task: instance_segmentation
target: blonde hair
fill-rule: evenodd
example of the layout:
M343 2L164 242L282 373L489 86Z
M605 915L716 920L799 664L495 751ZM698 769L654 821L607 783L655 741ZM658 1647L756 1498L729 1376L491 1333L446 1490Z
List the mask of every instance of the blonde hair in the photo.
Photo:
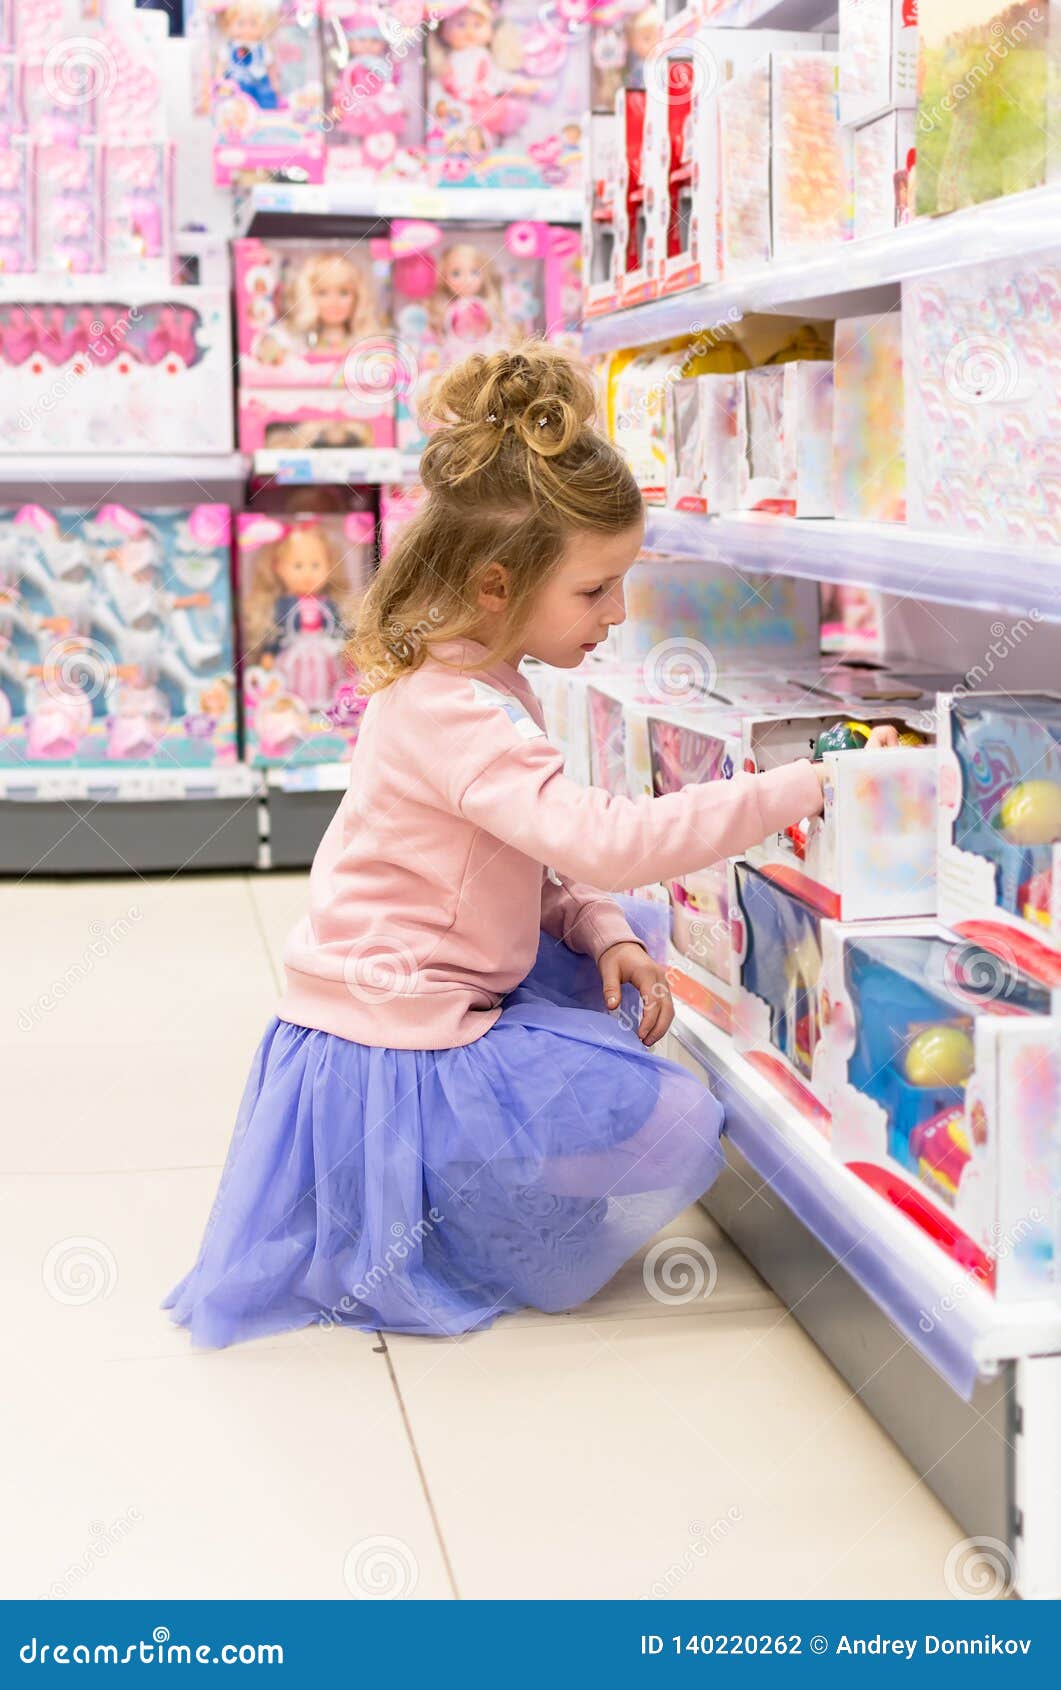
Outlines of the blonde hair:
M465 250L471 252L482 282L481 292L474 297L488 306L497 327L513 337L514 331L504 314L500 280L493 268L488 254L469 240L452 241L440 254L436 266L436 285L426 304L426 313L430 330L441 336L447 329L446 315L457 297L444 279L443 272L447 259L456 251Z
M567 542L575 533L620 533L642 518L642 496L622 455L592 426L596 408L594 388L586 368L558 349L532 340L516 350L472 355L438 378L429 396L429 413L443 424L429 436L420 460L420 476L428 498L401 532L362 601L348 656L360 673L363 691L374 692L416 669L439 642L475 636L482 618L476 594L477 580L492 562L506 570L509 608L502 635L483 664L512 655L542 587L560 563Z
M291 285L292 302L288 320L292 329L301 337L308 337L319 322L319 312L314 295L314 288L328 272L344 266L350 273L355 289L352 313L347 325L347 332L352 340L378 332L381 327L373 279L365 266L346 251L332 251L324 250L311 255L299 268Z
M258 662L266 645L275 634L275 607L277 600L285 591L277 572L286 548L294 534L312 533L317 537L330 569L319 593L336 601L342 615L347 585L343 569L343 555L337 553L327 528L321 523L298 520L297 516L280 539L264 543L255 550L250 587L242 597L245 644L244 659L249 665Z

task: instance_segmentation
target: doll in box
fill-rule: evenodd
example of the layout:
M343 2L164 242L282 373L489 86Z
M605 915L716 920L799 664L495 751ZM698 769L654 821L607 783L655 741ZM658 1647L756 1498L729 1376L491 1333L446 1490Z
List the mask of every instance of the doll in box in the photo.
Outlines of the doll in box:
M294 275L290 290L290 307L282 325L268 327L252 348L252 354L264 364L280 365L292 353L311 363L335 362L344 357L357 340L379 332L382 325L372 277L350 252L322 250L309 256Z
M470 242L458 241L445 248L438 258L436 285L425 306L429 330L441 341L455 340L479 351L486 351L510 344L519 337L516 327L507 317L503 307L501 284L487 252Z
M287 691L314 712L330 707L339 677L344 634L338 600L344 586L342 559L336 555L328 534L323 526L296 524L275 541L261 545L256 556L253 580L245 603L247 658L267 669L275 666Z
M277 111L280 101L280 83L275 67L275 56L268 39L278 26L280 7L269 0L237 0L218 13L217 26L223 42L218 74L254 103L261 111Z
M443 16L438 26L438 40L444 52L445 66L440 79L444 97L436 105L435 115L449 128L457 131L452 141L470 154L493 151L503 139L518 132L527 118L526 98L539 93L540 81L517 74L503 63L504 59L519 60L519 44L505 24L497 22L497 6L491 0L465 0Z

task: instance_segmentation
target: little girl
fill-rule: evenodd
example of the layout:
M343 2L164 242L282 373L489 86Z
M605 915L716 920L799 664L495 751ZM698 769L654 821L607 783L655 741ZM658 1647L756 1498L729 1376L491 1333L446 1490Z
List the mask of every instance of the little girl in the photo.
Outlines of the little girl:
M427 1335L461 1334L527 1305L552 1313L580 1305L717 1177L721 1106L689 1072L650 1053L673 1019L665 978L608 890L685 875L822 809L820 777L810 762L632 801L570 782L519 662L526 655L572 669L624 618L623 579L642 546L642 497L622 457L591 425L596 403L588 374L557 350L530 343L520 350L473 355L442 377L433 398L440 423L420 459L426 502L400 535L362 605L354 654L372 692L352 760L350 786L319 847L310 878L310 911L287 940L285 993L257 1053L197 1263L164 1302L197 1344L218 1346L312 1323ZM640 1022L613 1017L626 984L641 996Z

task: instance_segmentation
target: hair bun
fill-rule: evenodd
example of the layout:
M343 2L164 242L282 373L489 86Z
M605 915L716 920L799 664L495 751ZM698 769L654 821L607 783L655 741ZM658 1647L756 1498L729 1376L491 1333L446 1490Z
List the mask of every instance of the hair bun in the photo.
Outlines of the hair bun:
M559 349L531 340L516 350L472 355L439 377L429 393L425 416L446 426L443 435L430 438L420 465L426 487L463 480L487 467L494 459L510 429L529 451L543 457L555 457L570 449L596 412L596 397L589 376Z

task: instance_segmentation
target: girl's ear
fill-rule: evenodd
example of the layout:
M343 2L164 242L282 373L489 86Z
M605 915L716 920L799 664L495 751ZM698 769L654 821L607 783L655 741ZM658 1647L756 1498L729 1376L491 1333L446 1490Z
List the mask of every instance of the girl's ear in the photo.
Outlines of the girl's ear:
M478 590L478 598L481 608L497 613L504 610L507 606L508 594L508 581L506 568L498 562L494 561L487 566L480 578Z

